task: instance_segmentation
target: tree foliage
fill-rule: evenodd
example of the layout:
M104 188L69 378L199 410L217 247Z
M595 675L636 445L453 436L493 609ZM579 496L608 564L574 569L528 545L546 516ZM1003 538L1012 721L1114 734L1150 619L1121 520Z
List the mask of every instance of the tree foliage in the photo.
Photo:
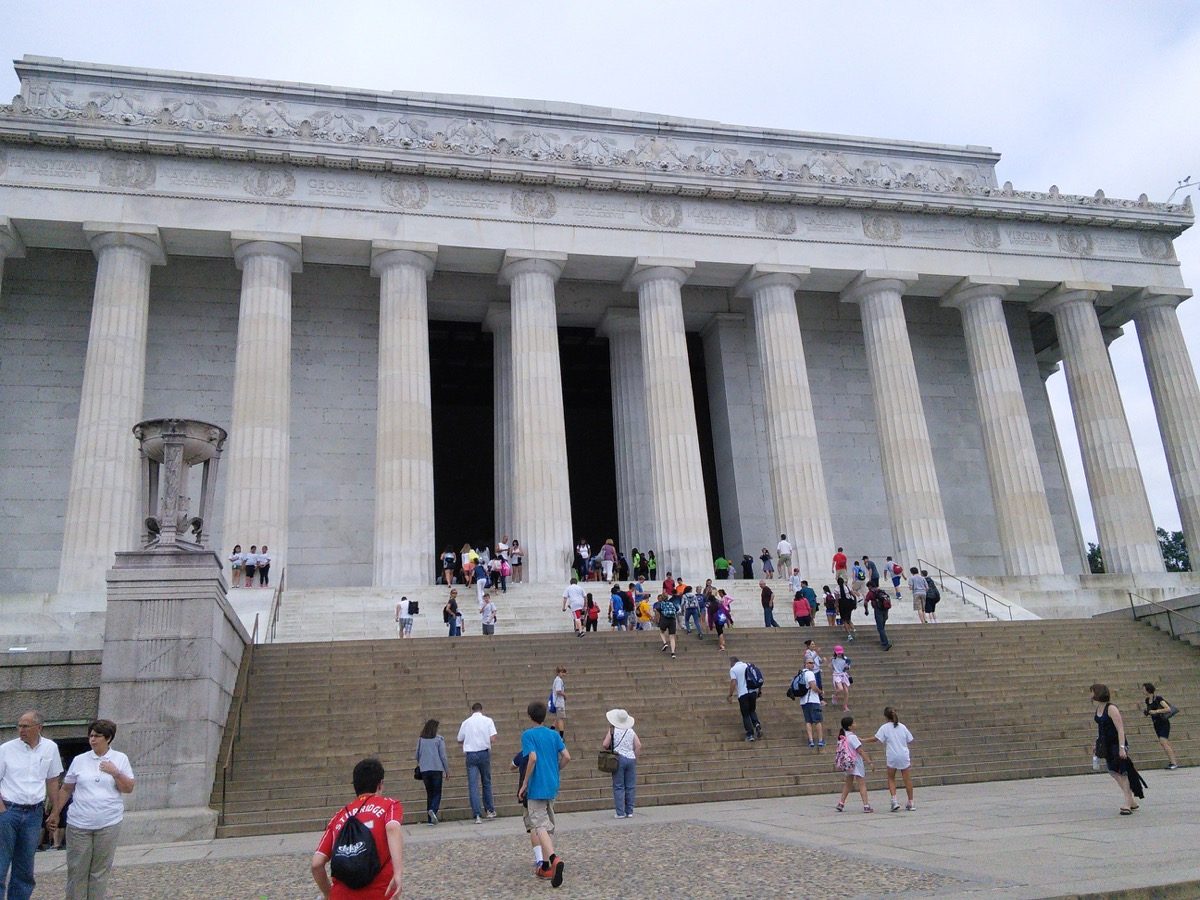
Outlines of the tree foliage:
M1103 574L1105 571L1102 551L1098 544L1089 542L1087 545L1087 559L1091 574Z
M1169 532L1161 527L1156 529L1160 546L1167 571L1172 572L1191 572L1188 550L1182 531Z

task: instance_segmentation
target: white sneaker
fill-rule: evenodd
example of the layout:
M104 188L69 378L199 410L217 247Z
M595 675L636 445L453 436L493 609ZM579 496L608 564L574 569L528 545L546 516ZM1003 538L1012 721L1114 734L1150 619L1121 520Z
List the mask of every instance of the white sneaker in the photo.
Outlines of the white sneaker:
M477 815L474 819L474 824L478 825L482 825L483 821L481 817Z
M486 816L487 819L494 819L497 817L497 813L494 810L487 813Z
M625 815L622 813L615 813L614 818L617 819L624 819Z
M900 805L897 800L893 799L891 801L891 812L895 812L900 810Z

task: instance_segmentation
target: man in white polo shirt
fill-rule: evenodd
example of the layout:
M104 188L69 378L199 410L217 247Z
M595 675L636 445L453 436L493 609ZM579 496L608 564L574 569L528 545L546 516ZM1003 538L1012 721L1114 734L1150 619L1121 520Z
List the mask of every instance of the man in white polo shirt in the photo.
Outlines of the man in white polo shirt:
M472 707L472 715L463 722L457 736L457 741L463 745L467 769L469 797L475 824L483 824L482 816L485 811L488 819L496 818L492 793L490 749L498 735L493 720L483 714L482 704L477 702Z
M34 858L42 827L45 802L48 796L52 804L52 810L47 820L47 826L57 826L61 807L57 777L64 771L57 746L51 739L40 737L45 718L39 712L31 710L23 714L18 721L18 737L0 745L0 795L3 807L0 811L0 882L7 881L7 900L29 900L34 888Z

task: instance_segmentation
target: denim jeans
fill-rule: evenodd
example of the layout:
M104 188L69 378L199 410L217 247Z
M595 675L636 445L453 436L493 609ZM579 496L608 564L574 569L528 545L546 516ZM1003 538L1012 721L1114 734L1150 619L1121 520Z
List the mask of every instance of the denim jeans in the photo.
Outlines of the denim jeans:
M618 755L618 768L612 775L612 782L615 810L617 814L629 816L633 814L635 805L636 789L636 760Z
M752 736L755 729L762 727L756 712L757 691L750 691L738 697L739 706L745 730L747 736Z
M763 608L764 620L764 627L780 627L774 617L772 608Z
M891 645L885 631L885 624L887 616L887 610L881 609L874 609L874 616L882 647Z
M444 772L440 771L422 771L422 779L427 793L427 810L437 813L440 809L440 804L442 793Z
M698 634L702 633L700 611L698 607L685 610L685 629L687 633L691 633L690 623L694 618L696 630Z
M25 810L9 807L0 817L0 882L8 875L7 900L29 900L35 886L34 861L43 821L43 811L41 807ZM9 870L11 864L11 876Z
M482 815L484 811L490 812L494 811L491 777L490 751L484 751L466 752L466 766L468 781L469 797L473 816L478 817ZM482 803L480 792L480 784L482 780Z

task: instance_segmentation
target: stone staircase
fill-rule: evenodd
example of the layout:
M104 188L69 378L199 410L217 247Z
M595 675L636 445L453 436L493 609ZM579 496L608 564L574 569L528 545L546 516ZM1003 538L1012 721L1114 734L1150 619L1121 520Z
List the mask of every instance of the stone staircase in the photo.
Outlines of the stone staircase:
M426 717L439 719L453 768L445 786L443 819L469 816L462 754L453 740L473 701L481 702L500 730L492 768L499 814L517 816L516 780L507 767L525 726L527 702L547 697L556 664L566 664L570 712L567 741L574 759L564 776L558 807L562 811L611 808L610 779L595 768L595 752L606 729L604 711L625 706L635 717L645 750L638 764L638 806L835 792L842 780L833 767L833 739L821 753L807 747L800 708L784 694L802 656L802 638L812 633L828 658L835 642L834 629L771 629L737 626L728 633L728 653L718 653L715 640L680 637L678 659L660 652L657 633L601 633L580 639L565 634L273 644L257 647L228 781L218 774L211 805L222 812L218 836L318 831L350 795L350 769L364 755L379 755L389 773L385 789L405 803L406 822L424 821L424 788L411 777L417 735ZM1128 720L1133 755L1145 771L1166 763L1147 720L1140 715L1140 681L1149 680L1186 712L1173 720L1173 739L1183 765L1195 764L1200 710L1200 657L1195 648L1127 620L961 622L930 626L897 624L888 630L895 649L884 654L867 625L848 647L855 677L851 702L863 736L874 733L884 705L894 705L914 734L914 779L917 786L1086 773L1095 732L1086 689L1095 680L1107 682ZM767 685L759 706L766 739L745 744L737 707L726 703L728 657L754 660L764 671ZM841 709L826 708L827 739L835 737ZM881 770L868 779L877 803L885 803Z

